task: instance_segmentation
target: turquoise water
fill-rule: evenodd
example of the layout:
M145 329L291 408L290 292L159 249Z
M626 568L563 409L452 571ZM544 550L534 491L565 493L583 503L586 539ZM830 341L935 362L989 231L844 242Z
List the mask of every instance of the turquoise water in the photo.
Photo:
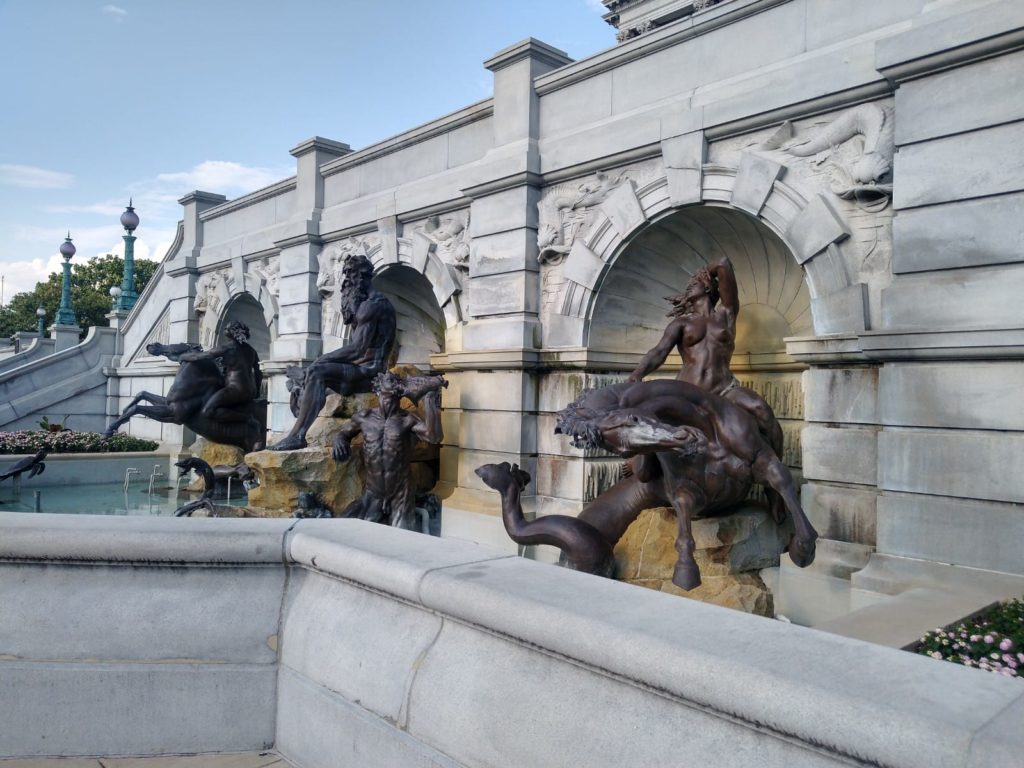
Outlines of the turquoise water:
M94 484L47 486L24 483L19 495L8 480L0 486L0 511L108 515L171 516L178 507L199 496L168 487L156 488L151 496L148 492L148 484L130 484L126 492L121 484ZM232 505L245 504L244 496L230 500ZM217 499L216 504L227 504L223 499ZM38 509L36 501L36 491L39 495Z

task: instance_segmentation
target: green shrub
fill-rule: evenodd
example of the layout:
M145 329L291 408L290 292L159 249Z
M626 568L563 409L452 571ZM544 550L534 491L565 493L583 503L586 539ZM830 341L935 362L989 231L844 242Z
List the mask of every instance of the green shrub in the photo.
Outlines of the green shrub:
M938 628L926 634L915 649L917 653L997 673L1010 677L1024 677L1024 600L1014 599L1002 603L972 619L944 628Z
M56 432L23 430L14 432L0 432L0 455L23 454L33 454L45 446L54 454L95 453L114 453L136 451L152 451L158 447L158 442L142 439L119 433L105 441L100 433L65 431Z

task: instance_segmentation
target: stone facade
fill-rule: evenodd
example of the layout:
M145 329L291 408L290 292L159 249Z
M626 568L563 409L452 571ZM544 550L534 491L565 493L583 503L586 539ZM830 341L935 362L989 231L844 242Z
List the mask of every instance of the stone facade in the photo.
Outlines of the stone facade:
M580 454L552 432L552 415L586 386L614 381L631 369L664 328L666 301L705 260L728 254L736 267L743 308L734 369L776 405L788 438L786 462L803 473L805 505L824 536L891 555L1024 574L1024 556L1000 544L1024 536L1020 392L1024 379L1024 341L1018 297L1024 285L1024 257L1020 254L1024 135L1024 54L1016 50L1024 22L1024 6L988 0L894 0L841 10L833 0L727 0L717 3L649 2L605 3L645 24L639 5L659 14L657 24L612 49L576 62L536 39L512 45L483 64L494 76L494 97L356 152L343 143L314 137L295 148L296 176L233 201L199 191L185 196L177 240L122 329L109 414L142 389L163 391L174 368L144 355L148 340L212 342L231 318L249 322L269 380L270 430L279 434L291 425L284 371L345 342L336 313L334 264L348 250L366 253L399 312L399 361L446 372L439 492L448 506L497 506L472 470L483 462L514 461L537 478L527 508L573 513L616 478L614 460ZM128 429L178 445L192 440L183 430L138 419Z

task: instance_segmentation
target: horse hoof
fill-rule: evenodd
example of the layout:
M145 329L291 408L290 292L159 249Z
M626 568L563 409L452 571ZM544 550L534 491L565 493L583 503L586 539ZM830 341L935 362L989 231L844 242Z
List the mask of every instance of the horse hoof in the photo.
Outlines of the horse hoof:
M676 586L688 591L700 586L702 582L699 569L693 561L685 563L681 561L676 564L673 574L672 581Z
M807 567L814 561L816 552L816 538L804 539L798 537L794 535L791 539L788 549L788 552L793 563L797 566L803 568Z
M307 443L304 439L296 437L289 438L285 438L274 445L267 447L267 450L274 451L288 451L301 449L307 447Z

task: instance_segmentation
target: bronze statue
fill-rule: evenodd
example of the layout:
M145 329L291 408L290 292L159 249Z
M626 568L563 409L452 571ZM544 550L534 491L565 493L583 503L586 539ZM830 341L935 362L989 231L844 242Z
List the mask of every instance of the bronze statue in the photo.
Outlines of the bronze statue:
M305 372L300 394L292 387L292 401L299 401L296 421L288 435L269 449L278 451L296 450L306 446L305 435L325 403L328 388L342 395L369 392L375 376L385 371L396 337L396 317L394 308L390 301L372 287L373 264L364 255L354 254L347 257L343 269L344 278L341 290L342 316L345 324L352 326L350 343L318 358Z
M795 528L787 549L794 563L802 568L813 562L817 535L801 508L791 474L762 434L754 417L744 409L685 381L660 380L651 382L625 383L587 392L558 414L556 432L571 435L575 447L601 448L630 459L631 474L597 497L578 517L592 525L612 547L644 509L671 504L677 515L680 529L675 545L679 556L672 582L684 589L692 589L701 583L699 570L693 558L695 546L690 527L691 518L720 515L746 498L753 483L778 492Z
M519 469L517 465L504 462L500 464L485 464L474 470L484 483L501 494L502 517L507 532L512 540L520 544L546 544L555 546L562 550L569 568L610 578L614 576L615 562L611 543L593 526L580 519L564 515L546 515L531 521L525 519L520 501L520 494L530 481L529 474Z
M331 518L335 515L323 498L318 494L314 492L301 492L298 494L297 507L293 514L294 518L302 519L309 518Z
M201 476L204 482L204 490L200 497L179 507L174 513L175 517L190 516L198 509L206 509L210 517L217 515L217 507L212 502L215 486L215 480L213 471L210 465L202 459L192 457L174 463L179 469L179 478L186 476L193 469Z
M28 478L44 473L46 465L43 461L49 453L49 448L43 447L32 456L21 460L14 465L6 472L0 475L0 482L12 477L19 478L23 473L28 472Z
M247 452L260 449L265 441L265 401L258 399L261 381L258 355L247 342L249 330L243 323L230 323L226 330L232 341L206 353L198 344L183 343L175 344L150 343L146 348L151 355L165 357L181 365L165 397L144 391L136 395L125 410L105 431L104 436L109 438L134 416L141 415L163 423L183 425L213 442L236 446Z
M443 437L440 415L440 389L445 383L442 376L417 377L418 385L414 391L407 389L405 380L389 371L377 375L373 381L373 389L379 400L379 406L358 412L341 429L334 440L333 455L338 462L347 461L351 455L351 440L362 433L365 481L364 494L344 510L341 517L355 517L411 530L418 530L415 483L409 465L413 447L417 439L433 444L439 444ZM400 407L402 396L418 396L424 400L425 419Z
M781 427L767 402L756 392L740 385L730 368L730 361L735 348L736 324L740 309L737 284L732 264L727 257L697 271L689 281L683 293L666 298L674 305L668 316L673 318L657 345L645 354L641 361L628 377L628 381L638 382L662 365L673 348L677 348L683 363L677 378L727 399L749 412L756 419L759 429L780 458L783 454L783 435ZM775 516L783 514L782 503L772 490L765 492Z

